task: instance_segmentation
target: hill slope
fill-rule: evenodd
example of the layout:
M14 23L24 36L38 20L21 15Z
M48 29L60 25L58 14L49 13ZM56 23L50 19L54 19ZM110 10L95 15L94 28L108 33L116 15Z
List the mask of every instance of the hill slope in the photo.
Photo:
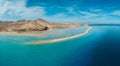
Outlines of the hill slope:
M42 19L38 19L36 20L26 20L12 21L0 21L0 32L22 32L35 31L42 31L51 29L60 28L76 27L79 27L80 25L80 23L51 23L46 21Z

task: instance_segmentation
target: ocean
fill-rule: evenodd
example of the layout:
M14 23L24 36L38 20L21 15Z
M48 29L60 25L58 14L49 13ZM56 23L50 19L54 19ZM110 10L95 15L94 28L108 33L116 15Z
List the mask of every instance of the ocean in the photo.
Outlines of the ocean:
M96 25L98 26L91 26L92 28L92 30L87 34L78 38L71 39L66 41L52 43L48 44L32 45L26 44L25 42L35 41L40 40L45 40L58 38L70 36L80 33L85 32L83 31L87 28L83 28L85 27L73 29L72 28L68 30L69 29L62 29L50 31L43 32L41 37L27 36L9 35L4 34L0 34L0 66L120 66L120 26L100 26Z

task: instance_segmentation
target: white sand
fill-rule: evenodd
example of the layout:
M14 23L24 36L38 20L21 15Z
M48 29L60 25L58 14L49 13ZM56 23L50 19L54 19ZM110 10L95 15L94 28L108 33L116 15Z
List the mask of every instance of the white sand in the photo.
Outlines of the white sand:
M39 37L44 37L45 38L47 36L43 36L43 35L39 33L40 34L30 33L29 34L26 32L22 33L14 32L0 32L0 34L7 35L11 35L22 36L26 36L30 37L28 36Z

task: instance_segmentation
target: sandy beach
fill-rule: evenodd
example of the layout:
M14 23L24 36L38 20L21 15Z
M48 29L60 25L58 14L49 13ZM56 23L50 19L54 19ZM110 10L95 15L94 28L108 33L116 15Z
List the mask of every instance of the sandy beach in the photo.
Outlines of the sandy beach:
M40 34L30 33L29 34L26 32L22 33L14 32L0 32L1 36L2 34L6 35L10 35L23 36L28 36L29 38L29 36L33 37L31 36L36 37L46 37L44 36L43 35L39 33Z
M87 27L87 28L83 33L72 36L63 38L56 39L50 40L41 41L29 42L25 42L28 44L34 44L32 45L41 44L46 44L50 43L59 42L72 39L75 38L80 37L87 34L88 32L89 34L89 31L93 28L91 27L86 25L85 27Z

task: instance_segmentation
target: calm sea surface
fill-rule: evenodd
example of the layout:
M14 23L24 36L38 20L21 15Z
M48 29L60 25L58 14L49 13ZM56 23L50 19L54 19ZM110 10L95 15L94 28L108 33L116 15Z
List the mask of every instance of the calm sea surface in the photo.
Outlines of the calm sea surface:
M30 37L26 36L8 35L0 34L0 66L120 66L120 26L92 26L93 29L86 35L81 37L61 42L54 43L41 45L28 45L23 42L25 42L41 40L46 40L54 38L58 38L65 37L73 35L84 32L85 28L68 29L63 29L57 30L52 32L50 31L43 33L41 37Z

